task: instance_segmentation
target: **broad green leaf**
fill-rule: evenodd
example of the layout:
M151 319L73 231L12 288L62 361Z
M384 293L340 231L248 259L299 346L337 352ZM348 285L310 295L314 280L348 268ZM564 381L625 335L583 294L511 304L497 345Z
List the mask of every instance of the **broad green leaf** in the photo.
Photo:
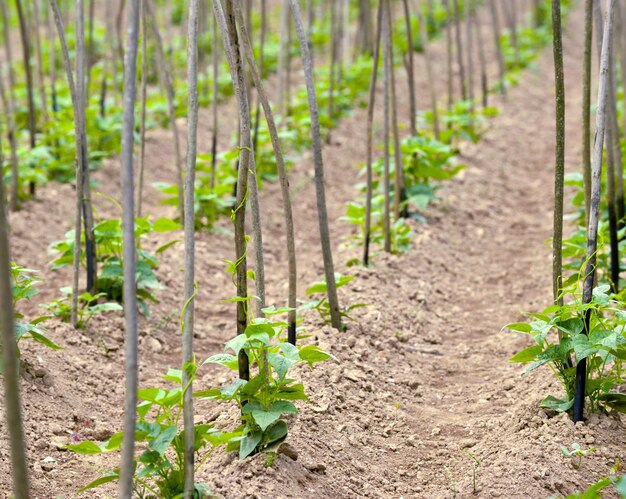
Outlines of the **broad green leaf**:
M311 367L315 363L324 361L332 357L331 355L323 351L318 347L314 345L310 345L299 348L299 353L301 360L307 362Z
M283 342L279 344L279 345L285 356L287 358L295 362L299 361L301 360L298 348L290 343Z
M602 401L607 405L616 410L623 413L626 413L626 394L615 392L610 392L610 393L599 395L598 399Z
M178 223L170 219L166 218L160 218L153 222L152 228L156 232L168 232L176 230L182 229L182 226Z
M573 349L576 356L577 362L592 355L598 352L598 349L593 347L590 343L588 337L583 334L578 334L572 338Z
M532 329L531 325L528 323L510 323L505 326L505 328L513 331L525 333L530 333Z
M543 347L539 345L533 345L519 352L508 360L511 362L519 362L523 363L535 361L537 359L537 355L543 351Z
M70 444L64 447L67 449L82 455L90 455L99 454L104 451L94 442L90 441L84 441L77 444Z
M226 343L224 349L225 354L229 349L233 351L237 355L241 349L246 344L247 338L245 334L240 334Z
M302 383L289 386L284 386L280 388L277 394L281 399L292 400L308 400L308 398L304 391L304 387Z
M295 362L278 353L271 353L267 356L270 364L275 371L278 375L280 379L283 379L287 373L289 369Z
M583 320L578 317L573 317L564 321L555 323L555 326L561 331L571 336L577 335L583 332L584 328L584 324Z
M176 425L172 425L164 428L155 439L151 441L149 445L151 449L157 452L162 456L170 445L172 441L176 435L177 431Z
M239 458L243 459L250 455L255 449L260 442L262 438L263 434L261 431L254 431L249 433L242 439L240 443L239 454Z
M205 360L202 365L209 363L214 363L222 365L232 370L238 370L238 360L235 356L228 354L216 354Z
M268 444L276 442L280 440L284 440L288 433L288 426L284 421L280 420L273 425L269 428L266 434L266 440Z
M545 408L559 412L565 412L572 408L574 401L573 399L569 400L559 399L551 395L543 400L540 405Z

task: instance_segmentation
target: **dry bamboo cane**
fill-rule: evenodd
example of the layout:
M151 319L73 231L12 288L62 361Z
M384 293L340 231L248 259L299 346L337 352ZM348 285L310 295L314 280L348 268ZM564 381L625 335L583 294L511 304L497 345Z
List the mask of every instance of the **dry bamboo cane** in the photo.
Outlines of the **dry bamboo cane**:
M498 12L495 0L489 0L489 9L492 21L492 25L495 49L496 51L496 57L498 66L500 93L505 96L506 94L505 67L503 54L500 42L501 31Z
M560 1L553 0L552 6L553 30L553 50L555 74L556 112L556 137L554 189L554 210L552 248L553 252L552 263L553 298L556 304L563 305L561 293L562 283L562 249L563 227L563 206L565 143L565 88L563 66L563 52L561 26Z
M417 135L417 127L416 120L417 116L416 97L416 93L414 77L414 55L413 40L411 20L411 13L409 7L408 0L403 0L403 4L408 47L406 68L408 77L409 97L410 128L412 136Z
M274 116L264 87L259 69L255 61L249 37L240 11L237 7L235 11L240 29L240 39L244 53L248 63L259 98L259 102L263 108L275 156L280 183L285 220L286 236L286 246L288 258L288 271L289 279L288 306L290 310L288 318L288 341L296 345L296 319L297 275L295 240L295 234L291 200L289 189L289 180Z
M591 196L591 107L591 80L593 24L593 4L594 0L585 0L585 20L584 43L583 74L583 101L582 108L583 130L582 167L585 198L585 219L587 225L589 222L589 216Z
M463 52L461 30L461 12L459 6L459 0L453 0L454 8L454 19L455 37L457 53L457 63L459 71L459 78L462 98L464 101L468 99L468 92L465 71L465 66L463 58Z
M182 376L184 427L184 499L193 499L195 486L194 475L194 453L195 438L192 378L191 366L194 362L193 347L195 295L195 225L194 216L196 159L197 153L198 97L197 83L198 77L198 49L197 45L199 8L197 0L191 0L189 6L187 56L188 89L187 164L185 174L184 207L184 285L182 365Z
M237 295L242 301L237 302L237 335L244 334L248 322L247 305L245 301L248 297L247 282L247 242L245 232L245 210L248 193L248 171L250 164L251 147L245 141L250 131L245 129L247 121L245 115L248 111L244 80L243 67L238 48L236 50L232 45L233 38L237 34L231 32L231 28L227 23L220 0L213 0L214 12L220 32L228 62L238 104L240 132L240 150L236 191L236 202L232 217L234 222L235 231L236 275ZM240 379L250 380L249 359L243 348L239 353L238 362Z
M65 30L59 8L56 0L49 0L49 4L53 14L61 46L66 75L71 94L74 111L75 150L76 158L76 203L73 266L72 289L72 304L70 321L75 328L77 325L77 318L78 296L80 265L81 234L83 201L83 174L84 170L82 162L84 158L82 152L81 114L78 109L80 105L74 80L69 53L65 37Z
M56 52L54 32L54 25L53 14L49 11L47 15L47 27L49 58L48 62L49 68L51 95L51 110L54 115L58 110L56 83Z
M447 106L448 112L451 112L454 102L453 61L453 46L452 21L452 15L451 2L454 0L444 0L446 7L446 60L447 82Z
M390 253L392 248L391 234L390 193L390 108L391 66L393 63L391 59L390 46L390 37L389 30L390 24L388 21L389 11L387 8L387 0L381 0L386 3L383 12L383 26L382 30L383 46L383 59L384 77L383 81L384 95L384 177L383 181L384 189L384 251Z
M372 164L373 148L373 121L375 106L376 87L379 63L382 31L382 26L383 0L378 0L376 34L376 39L373 58L373 68L369 88L369 93L367 119L367 137L366 158L367 180L366 205L366 214L364 232L364 250L363 263L365 266L369 265L369 251L371 232L371 220L372 202L373 180Z
M6 2L0 2L0 12L2 17L2 21L4 40L4 45L7 59L6 60L8 68L8 94L6 98L6 106L8 122L8 134L10 150L11 164L11 183L10 208L13 212L20 208L19 191L19 167L17 154L15 110L15 104L16 100L15 91L15 77L13 64L12 47L9 32L9 21Z
M615 98L613 78L614 73L613 68L613 57L612 48L609 54L609 63L607 116L606 141L606 155L607 173L606 177L607 197L607 208L609 223L610 247L610 262L612 290L617 293L619 280L619 244L617 230L617 216L615 187L616 165L616 160L614 146L615 136L614 123L617 124L615 106ZM595 2L594 7L594 15L597 27L598 53L601 57L602 49L603 25L601 7L599 2Z
M607 115L610 57L613 29L613 17L615 0L607 0L607 13L603 31L598 92L596 120L596 132L593 153L590 212L587 230L587 254L583 286L583 304L591 303L596 267L597 240L600 209L602 162ZM584 407L587 370L586 369L586 359L582 359L577 363L576 376L576 389L574 397L573 418L574 422L582 421L584 416ZM585 330L588 331L591 311L589 308L585 314Z
M391 35L392 31L392 15L391 11L390 0L387 0L387 17L388 29L387 33L388 39L388 47L390 64L389 68L390 78L390 96L392 136L394 147L394 216L395 220L407 217L406 194L406 189L404 177L404 169L400 147L399 130L397 112L396 94L395 71L393 61L393 47Z
M465 14L466 40L467 62L467 74L468 96L470 103L470 109L473 113L474 107L474 65L473 42L473 36L472 29L474 13L471 4L471 0L465 0Z
M132 496L134 471L134 448L138 379L138 362L137 300L135 279L136 263L134 192L134 169L133 165L135 108L136 90L138 42L140 14L140 0L129 0L126 49L124 57L124 73L121 172L121 186L123 201L123 263L124 285L125 339L126 347L125 369L126 377L122 452L120 468L119 491L119 499L127 499Z
M137 188L137 217L141 218L142 214L145 160L146 126L147 96L147 59L148 55L147 46L147 17L146 0L141 0L141 31L142 45L141 52L142 56L141 77L141 103L140 126L140 145L138 185Z
M31 27L35 46L35 60L37 73L42 121L42 128L45 128L48 121L48 110L46 92L46 87L43 62L41 36L40 9L40 0L32 0L33 14L33 22Z
M76 91L76 101L77 119L79 119L81 139L80 143L82 159L80 165L82 169L82 180L81 192L83 224L85 236L86 270L86 291L95 296L96 291L97 273L96 245L94 231L94 223L89 166L88 145L88 139L86 131L85 70L85 49L83 0L76 0L75 6L76 14L75 27L76 37L76 77L75 81Z
M182 158L178 126L176 121L174 89L171 74L167 67L167 63L164 50L163 40L158 27L154 4L153 0L147 0L146 5L156 43L157 53L157 61L161 71L162 78L166 91L170 124L174 141L174 145L177 176L177 181L179 196L179 215L182 222L184 219L184 209L183 192L184 188L182 166Z
M473 26L477 40L479 60L480 70L481 86L482 104L483 108L488 107L489 83L488 81L487 66L485 47L483 42L483 38L482 24L476 12L473 17Z
M438 141L440 134L440 125L436 88L434 82L433 70L428 38L425 24L425 20L421 13L418 10L418 20L420 27L420 36L423 49L423 54L428 82L431 108L431 110L433 117L433 128L435 137Z
M313 77L312 60L300 11L298 0L290 0L292 15L296 26L303 62L311 121L311 130L314 156L317 204L319 225L328 297L332 326L340 331L344 328L341 319L335 279L325 194L324 181L324 172L318 108L315 88Z
M213 18L212 25L213 35L212 58L213 91L212 100L212 125L211 148L211 166L210 187L214 191L217 165L217 156L218 130L219 78L219 49L217 41L217 22L214 15Z
M15 0L18 15L20 31L24 65L26 77L27 91L28 119L28 125L30 144L30 148L33 149L36 147L36 111L34 99L33 80L30 51L31 53L30 39L28 35L28 31L26 15L23 8L22 0ZM30 195L34 196L36 189L34 182L31 182L29 186Z
M3 374L4 388L4 401L6 424L9 439L11 460L11 473L13 484L13 498L18 499L29 499L29 477L26 454L20 397L19 357L14 334L15 329L10 266L11 259L10 254L8 216L4 202L4 188L2 175L0 175L0 219L0 350L2 354L0 365ZM3 161L2 144L0 139L0 165Z

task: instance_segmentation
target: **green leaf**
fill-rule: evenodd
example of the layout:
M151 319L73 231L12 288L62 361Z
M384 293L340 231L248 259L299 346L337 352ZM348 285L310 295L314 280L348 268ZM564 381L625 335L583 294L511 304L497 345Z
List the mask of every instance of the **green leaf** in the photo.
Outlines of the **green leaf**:
M171 247L180 242L180 240L173 240L161 246L156 249L155 253L158 254L162 253Z
M202 365L209 363L213 363L222 365L232 370L238 370L238 360L235 356L228 354L216 354L205 360Z
M583 334L578 334L572 338L573 348L576 356L577 362L592 355L598 352L598 349L593 347L590 343L588 337Z
M267 356L270 364L275 371L278 375L280 379L283 379L286 375L289 369L295 362L278 353L271 353Z
M77 444L70 444L63 447L67 449L82 455L93 455L102 453L103 451L95 442L89 441L84 441Z
M154 222L152 227L155 232L168 232L176 230L182 229L182 225L181 225L174 221L170 219L166 218L159 218Z
M290 344L292 343L280 342L279 346L283 352L286 358L295 362L301 361L299 350L297 346Z
M626 414L626 394L615 392L609 392L611 393L602 394L597 398L602 401L613 409Z
M87 485L78 490L79 493L92 489L101 485L115 481L119 479L119 473L112 473L112 474L101 477L93 481Z
M44 335L38 332L31 328L30 334L33 340L50 348L54 350L58 350L62 348Z
M593 289L593 302L600 304L606 304L609 302L609 298L608 294L610 290L610 286L605 284L606 285L600 285Z
M280 420L273 425L269 428L266 434L266 442L269 444L284 440L288 433L288 426L284 421Z
M243 459L250 455L254 451L261 440L263 435L262 431L254 431L249 433L242 439L240 443L239 454L239 458Z
M228 350L232 350L236 356L242 348L246 345L247 340L247 336L244 334L240 334L226 343L224 349L225 354Z
M584 328L584 324L583 320L578 317L573 317L564 321L555 323L556 327L563 332L571 336L577 335L583 332Z
M539 345L533 345L519 352L508 360L515 363L519 362L523 363L530 362L537 360L537 355L543 351L543 347Z
M108 303L99 304L89 308L88 311L90 315L95 315L103 312L114 311L120 311L124 308L119 304L114 302L106 302Z
M281 387L276 395L282 399L291 400L308 400L308 398L304 391L304 387L303 384L295 384L297 385L285 386Z
M329 353L324 352L315 345L310 345L299 348L299 353L301 360L307 362L311 367L315 363L324 361L332 357Z
M505 326L505 328L513 331L525 333L530 333L532 329L530 324L528 323L510 323Z
M559 399L550 395L542 401L540 405L545 408L559 412L565 412L569 410L573 407L574 400L572 398L571 400Z
M151 449L157 452L162 456L170 445L172 441L176 435L177 429L176 425L172 425L164 428L155 439L151 441L149 445Z

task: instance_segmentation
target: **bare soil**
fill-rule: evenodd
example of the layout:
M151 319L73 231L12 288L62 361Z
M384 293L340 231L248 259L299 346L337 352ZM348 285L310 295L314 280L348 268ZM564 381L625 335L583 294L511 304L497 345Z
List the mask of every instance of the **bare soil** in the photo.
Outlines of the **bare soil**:
M337 359L312 368L298 368L295 373L307 386L311 402L299 404L300 413L290 419L289 455L281 454L271 468L264 468L264 455L241 462L219 450L197 477L222 498L309 498L399 497L410 498L482 497L548 497L573 492L604 476L617 461L626 459L624 421L617 415L589 417L585 423L576 425L539 407L540 400L550 392L558 396L559 388L546 368L529 377L506 360L526 344L524 338L500 330L504 324L520 319L520 311L541 309L551 301L550 247L554 142L554 95L551 51L547 49L504 100L497 101L501 111L478 144L461 144L462 162L468 167L440 192L441 199L426 212L426 224L412 223L416 235L411 253L396 255L376 254L373 268L345 267L361 251L347 244L350 228L338 219L355 192L359 162L364 160L364 110L358 109L340 123L325 151L327 196L338 271L357 275L351 286L340 294L342 303L368 302L345 333L337 333L310 314L304 322L313 340ZM107 438L121 426L123 391L123 317L109 315L95 318L84 333L56 321L49 322L50 336L65 348L57 352L25 344L22 389L26 434L35 498L77 497L76 489L97 477L100 467L115 467L117 457L82 457L60 449L72 431L99 441ZM37 302L51 301L70 280L69 271L50 271L47 247L72 226L73 192L69 185L51 184L20 212L11 215L13 258L22 265L40 269L43 280ZM236 294L222 263L235 253L231 230L226 220L216 232L197 232L196 354L200 360L220 351L224 342L235 334L234 306L219 301ZM163 255L158 275L164 286L148 318L141 321L141 386L162 385L161 374L180 363L179 311L182 305L182 245ZM323 277L316 214L311 153L296 160L291 183L297 220L299 283L309 283ZM582 37L582 8L572 11L564 43L567 90L567 169L579 168ZM279 186L267 183L262 194L269 304L283 305L286 300L286 266ZM145 212L155 217L173 215L149 184L175 178L170 132L157 130L149 135ZM237 418L235 410L197 402L197 420L233 428ZM96 175L99 191L118 198L118 159L106 162ZM7 431L1 431L0 448L0 496L8 497L10 482ZM558 447L575 442L597 449L577 469ZM196 389L212 387L231 381L223 369L203 367ZM439 88L445 88L445 41L432 45L439 67ZM236 117L224 108L221 145L227 148ZM209 149L209 111L201 112L199 141L203 150ZM96 198L99 216L118 216L115 206L104 198ZM416 66L422 107L428 101L420 58ZM115 497L115 488L103 488L84 497ZM400 109L407 110L408 95L399 90ZM152 247L169 236L145 242ZM399 70L400 90L407 83Z

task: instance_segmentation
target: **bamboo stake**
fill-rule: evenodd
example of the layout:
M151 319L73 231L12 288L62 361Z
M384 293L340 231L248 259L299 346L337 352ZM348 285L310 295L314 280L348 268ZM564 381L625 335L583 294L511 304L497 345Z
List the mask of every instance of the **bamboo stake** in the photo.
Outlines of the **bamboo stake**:
M583 102L582 106L583 134L582 141L583 145L582 154L582 165L585 200L585 217L587 226L589 221L591 190L591 128L590 124L591 118L591 82L592 48L593 16L593 0L585 0L585 20L584 43L583 74Z
M466 81L465 68L463 57L463 52L461 32L461 14L459 6L459 0L453 0L454 8L454 17L455 37L457 53L457 63L459 70L459 78L462 98L464 101L468 99L468 93Z
M15 0L18 14L24 65L26 75L27 93L28 115L28 125L31 149L36 148L36 112L34 100L33 81L32 69L30 60L31 56L30 40L28 34L28 30L26 16L22 4L22 0ZM31 196L34 196L36 189L34 182L31 182L29 188Z
M423 49L423 54L428 82L431 108L431 110L433 117L433 126L435 138L438 140L440 135L440 128L439 113L437 103L437 96L433 73L432 63L425 23L425 19L418 9L418 20L420 27L420 36Z
M364 266L369 265L369 251L371 232L371 221L372 201L373 179L372 165L373 147L373 121L375 106L376 87L379 64L380 50L382 31L383 0L378 0L376 34L376 39L373 60L373 69L370 81L367 120L367 139L366 155L367 181L366 204L366 215L364 233L364 251L363 262Z
M408 0L403 0L403 4L408 47L406 68L408 77L409 97L410 128L412 136L417 135L417 129L416 120L417 116L416 97L416 93L414 77L414 55L413 40L411 20L411 15L409 7Z
M489 10L491 15L493 32L494 42L498 67L500 87L500 93L505 96L506 94L505 67L503 54L500 42L501 31L498 13L495 0L489 0Z
M291 344L296 345L296 318L297 274L294 225L291 201L289 189L289 180L285 164L280 141L273 113L262 81L260 72L256 64L247 30L243 22L243 16L238 6L235 11L240 29L240 40L250 69L260 102L263 108L275 156L281 189L286 232L286 246L288 258L289 291L288 296L288 306L290 310L288 318L288 340Z
M140 145L139 168L139 177L137 191L137 217L141 218L142 214L145 160L146 130L147 94L147 60L148 56L147 45L147 38L148 34L147 25L147 15L146 0L141 0L141 33L142 45L141 52L142 56L141 75L141 103L140 126Z
M596 267L597 236L599 219L601 188L602 158L607 115L610 57L613 29L613 17L615 0L607 0L607 14L605 20L601 55L596 120L596 133L593 154L590 211L587 232L587 254L584 280L583 285L583 304L591 303ZM586 359L582 359L577 362L576 377L576 387L573 410L573 422L583 421L586 389ZM585 314L585 330L588 332L591 312L589 308Z
M383 42L383 59L384 77L383 81L384 97L384 177L383 181L384 189L384 251L390 254L392 247L391 235L390 194L390 108L391 66L393 62L390 58L390 34L389 10L387 7L387 0L383 0L385 3L383 14L383 26L382 30Z
M4 202L4 196L0 194L0 328L1 332L0 343L0 349L2 353L2 361L4 388L4 400L5 414L10 446L11 462L11 473L13 484L13 494L16 499L29 499L29 477L26 454L20 397L19 368L19 357L14 334L15 329L13 303L12 280L10 268L11 259L10 254L8 217ZM4 192L3 178L0 174L0 193ZM2 143L0 139L0 165L3 161Z
M184 301L182 361L182 373L184 428L184 499L192 499L194 495L195 484L194 479L194 450L195 438L192 375L189 367L194 361L193 346L195 294L195 223L194 216L196 160L197 149L198 107L198 92L197 88L198 70L198 49L197 45L199 8L197 0L191 0L189 5L187 58L188 88L187 165L185 174L184 209Z
M150 18L152 30L155 38L157 51L157 61L161 71L162 78L166 91L170 124L174 141L175 156L179 197L179 214L181 221L184 220L184 206L183 195L184 185L183 180L181 148L180 143L178 126L176 122L175 103L174 89L171 74L167 67L167 63L164 50L163 40L158 27L154 4L153 0L147 0L147 7Z
M343 330L336 287L326 204L324 184L324 172L318 108L312 70L312 60L300 11L298 0L290 0L291 8L297 31L303 63L307 90L309 109L311 117L311 129L314 157L318 215L321 241L332 327Z
M212 25L213 34L212 57L213 90L212 101L212 126L211 149L211 167L210 188L214 191L217 163L217 148L219 128L218 127L219 81L219 47L217 41L217 22L214 15Z
M236 191L236 202L233 215L235 231L235 249L237 265L236 274L237 295L241 300L246 300L248 296L247 285L247 244L245 232L245 208L248 192L248 171L250 164L251 148L246 140L249 136L249 128L246 132L247 100L245 90L243 67L238 48L232 47L233 39L236 34L231 32L224 13L220 0L213 0L213 6L228 62L238 104L240 131L240 150ZM237 304L237 335L244 334L247 324L247 304L240 300ZM239 353L238 361L240 379L250 380L249 359L243 348Z
M563 300L561 296L562 280L562 249L563 227L563 206L565 143L565 88L563 66L563 52L561 26L561 12L559 0L552 0L553 44L553 50L555 73L556 113L556 152L554 184L554 210L552 247L553 251L552 259L553 265L552 279L553 283L553 298L556 304L563 305Z
M453 73L453 45L452 22L452 15L451 2L454 0L444 0L446 7L446 59L447 81L447 106L448 112L451 112L454 102Z
M11 182L10 209L15 212L20 208L19 191L19 167L17 153L16 132L17 130L15 118L15 104L16 100L15 91L15 76L14 71L11 40L9 34L9 20L6 2L0 2L0 12L2 17L2 21L4 40L4 44L8 69L8 92L5 109L7 110L8 126L8 136L10 149L11 163Z
M140 0L129 0L126 49L124 56L124 74L121 185L123 200L123 251L125 334L126 352L125 367L126 379L122 452L120 470L119 499L126 499L132 496L134 469L134 445L138 381L138 363L137 300L135 278L136 260L134 205L134 172L133 163L134 141L134 111L136 95L137 59L140 10Z

